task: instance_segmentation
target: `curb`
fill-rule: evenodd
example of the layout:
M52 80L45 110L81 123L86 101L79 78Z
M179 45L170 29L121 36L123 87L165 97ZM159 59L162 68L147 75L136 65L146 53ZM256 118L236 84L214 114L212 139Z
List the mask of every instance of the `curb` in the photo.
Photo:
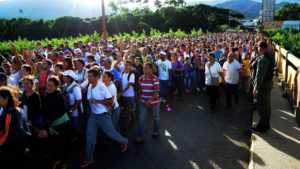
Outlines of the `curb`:
M248 169L254 169L254 142L256 139L255 134L252 134L251 138L250 142L251 140L250 153L250 158L249 162Z

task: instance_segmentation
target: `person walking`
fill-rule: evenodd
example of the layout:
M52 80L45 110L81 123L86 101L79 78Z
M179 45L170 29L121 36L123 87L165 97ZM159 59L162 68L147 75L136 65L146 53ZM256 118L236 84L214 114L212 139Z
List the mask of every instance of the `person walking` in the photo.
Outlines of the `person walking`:
M213 113L215 110L217 100L219 96L219 86L220 80L219 82L220 77L223 77L222 69L220 65L215 59L215 55L212 53L210 53L209 56L209 62L206 63L205 68L205 72L206 78L205 83L207 86L206 90L209 98L210 109L210 113ZM222 83L224 82L223 78L220 79L222 79Z
M227 61L224 63L223 68L223 69L225 73L225 80L226 84L225 89L227 105L227 109L231 109L231 96L234 95L234 99L236 104L238 104L238 98L239 86L241 71L241 66L239 62L234 59L235 58L235 54L234 53L230 53L227 58Z
M127 151L128 139L122 136L116 130L114 126L112 121L111 116L108 112L106 105L111 105L113 101L112 96L107 87L103 83L99 82L99 76L100 78L99 71L93 68L88 71L88 78L90 85L88 89L88 93L87 95L90 102L91 112L88 119L86 133L86 158L84 162L79 166L83 168L88 167L94 163L93 155L96 144L97 132L99 128L111 139L117 141L121 146L121 152Z
M144 75L140 77L139 81L140 87L140 93L139 91L140 97L140 111L138 123L138 137L136 140L137 143L143 143L145 140L145 132L146 120L149 113L152 113L154 118L153 131L153 137L155 137L159 136L160 115L159 114L160 104L159 93L160 87L158 78L154 75L153 74L153 67L154 65L150 63L146 63L144 66Z

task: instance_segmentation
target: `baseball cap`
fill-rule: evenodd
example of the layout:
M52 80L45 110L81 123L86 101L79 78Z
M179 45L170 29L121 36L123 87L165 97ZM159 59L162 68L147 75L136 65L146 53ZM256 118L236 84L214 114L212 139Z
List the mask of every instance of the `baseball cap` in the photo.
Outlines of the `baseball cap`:
M75 80L79 79L78 78L78 77L74 71L72 70L69 70L62 72L63 77L64 76L68 76L74 79Z

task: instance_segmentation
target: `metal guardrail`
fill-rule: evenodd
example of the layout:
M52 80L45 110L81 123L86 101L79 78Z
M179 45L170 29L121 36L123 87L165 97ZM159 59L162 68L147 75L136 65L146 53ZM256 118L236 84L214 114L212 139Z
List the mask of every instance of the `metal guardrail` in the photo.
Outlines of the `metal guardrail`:
M300 124L300 58L297 57L291 53L289 51L278 45L276 45L276 49L277 51L275 54L275 58L277 62L277 67L279 75L278 77L285 92L285 96L289 96L291 103L293 104L294 112L296 116L299 126Z

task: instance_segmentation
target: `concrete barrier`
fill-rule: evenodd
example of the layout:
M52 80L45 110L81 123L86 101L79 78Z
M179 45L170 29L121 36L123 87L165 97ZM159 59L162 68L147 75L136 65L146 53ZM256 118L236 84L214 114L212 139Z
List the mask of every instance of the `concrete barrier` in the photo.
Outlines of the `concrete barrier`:
M297 57L289 52L289 51L278 45L276 45L276 49L275 58L277 62L278 78L281 82L282 88L284 91L284 96L287 96L288 98L291 102L294 109L294 112L297 119L298 124L300 125L300 58Z

